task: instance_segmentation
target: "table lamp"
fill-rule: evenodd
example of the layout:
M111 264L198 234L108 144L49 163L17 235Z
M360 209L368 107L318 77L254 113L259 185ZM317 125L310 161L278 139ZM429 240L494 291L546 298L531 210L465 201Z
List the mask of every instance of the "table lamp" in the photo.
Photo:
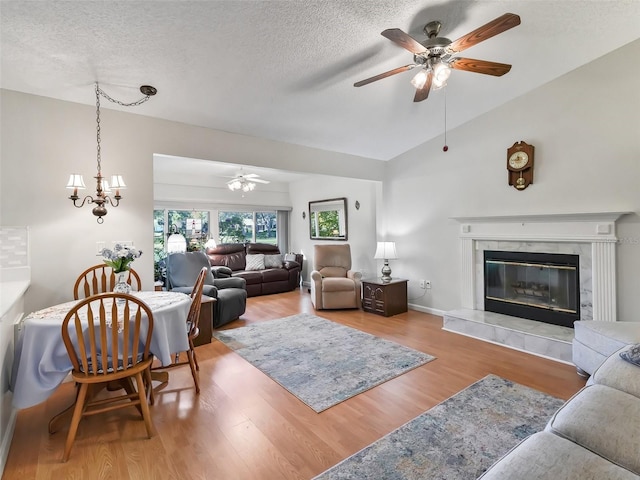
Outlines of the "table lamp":
M374 257L376 259L383 259L384 263L383 267L381 271L382 275L381 277L383 281L387 281L387 282L391 280L391 269L388 262L389 259L398 259L396 251L395 242L377 242L377 248Z

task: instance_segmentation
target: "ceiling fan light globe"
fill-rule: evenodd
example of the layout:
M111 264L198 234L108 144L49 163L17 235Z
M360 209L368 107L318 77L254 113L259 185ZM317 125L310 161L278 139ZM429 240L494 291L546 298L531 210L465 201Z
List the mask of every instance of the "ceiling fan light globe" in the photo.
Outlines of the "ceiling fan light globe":
M433 88L437 89L441 88L445 86L449 77L451 73L451 68L447 64L443 63L439 63L434 67L433 80Z
M427 71L426 69L422 69L412 78L411 83L416 89L420 89L425 85L427 78Z

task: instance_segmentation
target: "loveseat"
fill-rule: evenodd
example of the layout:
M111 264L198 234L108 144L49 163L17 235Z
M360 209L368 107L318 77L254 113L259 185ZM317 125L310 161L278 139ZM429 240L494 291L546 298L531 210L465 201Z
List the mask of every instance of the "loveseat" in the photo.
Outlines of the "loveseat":
M597 368L584 387L562 406L550 419L544 431L531 435L515 447L478 478L485 480L507 479L548 480L606 480L640 479L640 366L621 358L621 352L631 356L635 354L640 362L640 345L628 345L613 353Z
M242 278L246 281L246 290L249 297L291 291L299 287L301 276L303 258L302 254L281 254L277 246L263 243L229 243L217 245L213 248L207 248L205 252L209 259L215 278L237 277Z

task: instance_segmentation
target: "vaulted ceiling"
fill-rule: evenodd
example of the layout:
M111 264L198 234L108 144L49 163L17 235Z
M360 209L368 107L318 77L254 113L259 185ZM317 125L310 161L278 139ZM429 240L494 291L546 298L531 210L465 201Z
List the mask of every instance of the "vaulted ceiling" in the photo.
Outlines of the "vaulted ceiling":
M0 7L2 68L0 82L2 88L86 104L95 104L93 85L96 80L113 97L131 102L139 97L138 87L143 84L155 85L159 94L135 113L221 130L384 160L388 160L444 132L444 90L433 92L425 102L413 103L412 72L399 74L357 89L352 83L412 62L412 54L380 35L384 29L399 28L421 41L425 39L422 29L429 20L442 21L441 35L454 40L508 11L520 15L522 24L464 51L464 56L514 65L502 78L454 70L446 90L447 127L455 127L640 37L640 3L636 0L599 1L515 0L457 1L409 0L380 1L370 0L239 0L227 1L2 1ZM104 101L103 108L120 108Z

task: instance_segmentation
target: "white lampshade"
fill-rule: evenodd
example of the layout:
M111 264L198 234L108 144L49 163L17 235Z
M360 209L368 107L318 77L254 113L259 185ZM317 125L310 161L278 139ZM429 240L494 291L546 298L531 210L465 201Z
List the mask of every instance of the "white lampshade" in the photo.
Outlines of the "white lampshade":
M72 189L85 189L86 187L84 183L83 178L81 174L71 174L69 178L68 183L65 188Z
M123 175L112 175L111 180L111 188L117 190L122 189L126 189L126 185L123 179Z
M397 259L397 257L395 242L377 242L377 248L374 257L376 259Z
M174 233L169 236L167 243L167 253L182 253L186 252L187 244L186 240L184 236L178 233Z
M212 238L211 238L205 243L204 247L208 249L212 249L216 248L217 244L215 240Z

